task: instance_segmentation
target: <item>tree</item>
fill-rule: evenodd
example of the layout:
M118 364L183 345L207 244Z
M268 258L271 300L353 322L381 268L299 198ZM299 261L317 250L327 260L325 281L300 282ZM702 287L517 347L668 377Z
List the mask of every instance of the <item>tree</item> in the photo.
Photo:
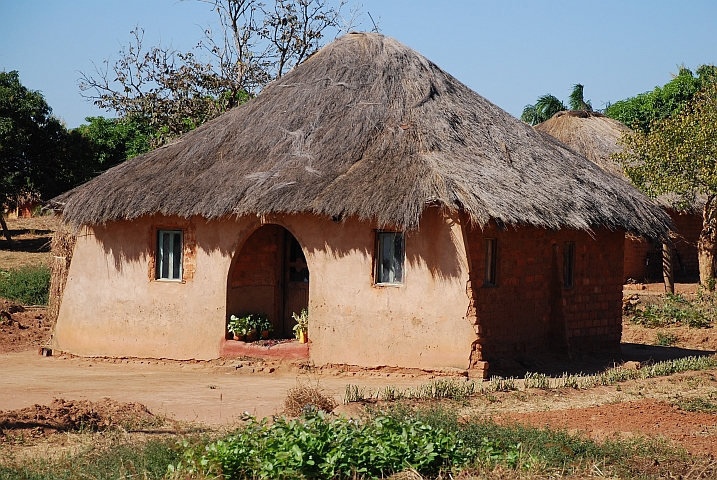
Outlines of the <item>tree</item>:
M622 137L623 151L615 156L623 165L624 170L633 183L650 197L671 193L676 195L676 208L683 208L694 202L698 195L706 196L706 201L703 210L703 226L698 243L700 283L714 290L715 268L715 256L717 252L717 83L706 82L701 91L696 94L691 102L681 105L677 112L661 120L652 120L649 130L638 129Z
M257 95L268 82L279 77L319 49L327 32L340 30L342 1L335 9L325 0L273 0L266 5L258 0L200 0L210 4L218 16L221 30L218 34L210 28L205 30L203 38L192 51L182 52L160 45L145 50L143 43L144 30L136 28L132 31L133 41L120 49L120 59L111 65L106 59L102 69L96 68L95 76L81 73L80 88L83 94L101 108L116 112L121 119L131 118L156 133L151 139L152 148L186 132Z
M610 104L605 108L604 113L608 116L622 122L634 129L646 132L650 130L651 124L669 117L679 112L695 95L706 84L714 81L717 76L717 68L713 65L702 65L696 71L696 75L683 65L679 69L678 74L669 82L662 87L656 87L651 91Z
M569 97L569 105L571 110L575 110L592 111L592 106L589 100L584 100L584 85L580 84L573 85L573 89Z
M61 159L67 151L66 130L59 120L52 116L52 111L40 92L30 90L21 84L18 71L2 72L0 74L0 207L27 195L42 195L57 182L61 182L66 172L62 169ZM6 240L11 240L7 226L0 214L0 220Z
M539 97L535 104L526 105L522 113L521 120L531 125L535 125L543 122L549 119L556 113L567 109L566 105L556 97L550 94L546 94Z
M150 150L152 135L145 122L137 121L131 118L117 119L98 117L86 117L87 124L81 125L71 131L84 137L91 145L94 167L100 170L105 170L135 156Z
M549 93L538 98L535 104L526 105L521 115L521 120L532 125L538 124L548 120L555 114L561 111L568 110L568 107L560 100ZM583 110L592 111L592 106L589 100L585 102L583 94L585 87L581 84L575 84L569 98L570 110Z

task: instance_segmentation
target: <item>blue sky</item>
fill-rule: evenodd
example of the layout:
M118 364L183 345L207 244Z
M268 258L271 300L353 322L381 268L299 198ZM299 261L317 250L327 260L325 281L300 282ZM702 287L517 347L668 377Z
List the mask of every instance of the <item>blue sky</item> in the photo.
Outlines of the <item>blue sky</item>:
M551 93L566 101L573 83L584 83L586 96L596 108L666 83L683 63L692 70L701 64L717 63L717 2L693 0L672 1L650 0L593 1L573 0L514 1L450 0L362 0L363 9L377 19L382 32L417 50L476 91L517 117L525 104L534 102L540 94ZM81 71L90 72L106 58L116 59L119 48L131 39L129 32L137 24L146 30L145 41L148 46L161 41L183 51L192 48L202 36L202 27L217 21L208 4L193 0L28 0L16 1L4 0L0 5L0 70L18 70L24 86L42 92L55 113L71 127L76 127L89 115L114 115L97 109L80 96L77 82ZM364 29L371 29L370 20L365 16Z

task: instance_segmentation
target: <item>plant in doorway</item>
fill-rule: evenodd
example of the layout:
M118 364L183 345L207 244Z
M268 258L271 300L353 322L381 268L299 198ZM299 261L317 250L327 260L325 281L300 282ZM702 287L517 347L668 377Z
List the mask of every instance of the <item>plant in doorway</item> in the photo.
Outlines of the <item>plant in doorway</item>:
M268 339L271 331L273 331L273 327L271 323L268 319L267 315L263 314L252 314L251 324L258 333L260 333L262 339Z
M297 323L293 328L295 336L299 341L301 343L306 343L308 340L308 310L303 308L300 314L292 313L292 316Z
M249 327L250 316L236 317L235 315L231 315L230 320L228 324L228 331L233 334L234 340L245 341Z

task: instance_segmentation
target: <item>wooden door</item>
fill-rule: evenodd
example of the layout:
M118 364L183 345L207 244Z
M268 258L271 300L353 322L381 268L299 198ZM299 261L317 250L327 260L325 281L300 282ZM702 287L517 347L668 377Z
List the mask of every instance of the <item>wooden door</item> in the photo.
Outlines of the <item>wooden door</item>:
M288 338L293 336L293 327L296 323L292 316L293 312L299 314L302 309L308 309L309 289L309 271L304 254L300 245L296 239L287 231L285 244L284 293L284 316L282 337Z

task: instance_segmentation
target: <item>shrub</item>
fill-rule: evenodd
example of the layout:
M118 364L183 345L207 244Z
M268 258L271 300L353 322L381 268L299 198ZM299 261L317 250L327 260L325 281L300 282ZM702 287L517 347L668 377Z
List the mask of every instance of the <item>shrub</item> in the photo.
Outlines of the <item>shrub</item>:
M678 341L678 337L671 333L657 332L656 337L655 344L659 346L670 346L676 344Z
M0 271L0 297L19 302L25 305L46 305L48 301L50 277L50 269L43 265L39 266L26 266L19 269L14 269L7 271Z
M231 435L207 445L202 453L195 448L186 450L184 460L175 470L202 475L220 474L226 479L249 478L344 478L383 477L410 467L424 475L435 475L445 468L465 465L476 454L453 434L431 426L415 418L401 420L386 416L378 416L362 421L337 417L329 417L319 413L291 420L281 417L270 423L266 419L259 421L249 417L246 425Z

